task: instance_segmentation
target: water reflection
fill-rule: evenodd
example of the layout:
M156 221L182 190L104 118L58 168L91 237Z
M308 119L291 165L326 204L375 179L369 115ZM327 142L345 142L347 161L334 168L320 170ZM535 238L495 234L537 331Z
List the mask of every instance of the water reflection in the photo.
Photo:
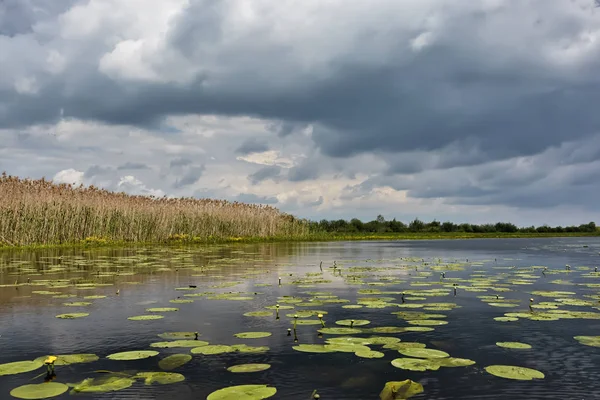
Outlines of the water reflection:
M278 387L277 399L308 399L315 388L323 399L375 399L387 381L412 379L423 384L426 391L414 399L537 399L594 398L600 395L600 383L594 378L600 371L600 349L584 346L572 339L575 335L598 335L600 322L593 320L532 321L523 319L513 323L499 323L492 319L514 309L493 308L476 297L497 292L471 292L460 287L455 297L449 285L445 297L428 297L426 302L451 302L460 307L442 312L449 323L430 332L408 332L394 335L406 342L417 341L455 356L476 361L475 366L419 372L396 369L390 363L399 353L387 349L383 359L362 359L350 353L309 354L292 351L296 335L298 343L323 344L330 335L318 335L319 326L298 326L295 336L286 333L292 325L288 310L280 310L280 319L242 316L245 312L258 311L278 303L282 296L312 297L305 292L329 292L353 304L362 297L392 297L401 304L400 294L371 295L357 292L361 288L397 292L418 288L409 283L424 283L424 291L453 280L476 279L513 290L502 294L526 307L532 290L568 290L576 293L575 298L598 293L596 288L576 284L600 281L583 276L577 267L598 265L600 244L595 238L558 239L307 243L284 243L195 247L191 248L61 249L51 251L0 253L0 363L32 359L46 354L93 353L102 357L95 363L57 367L55 381L76 382L95 375L94 370L129 371L156 371L159 358L175 353L189 353L189 349L161 349L160 357L144 360L120 362L105 359L109 353L147 348L164 331L200 331L201 339L213 344L269 346L270 351L260 354L231 353L212 356L197 356L176 371L186 376L185 382L165 386L136 384L129 389L97 398L156 398L199 399L220 388L231 385L263 383ZM325 310L327 327L342 319L367 319L375 326L408 326L391 313L399 308L374 308L344 309L341 304L325 303L295 309ZM542 381L521 382L504 380L487 374L482 368L492 364L518 365L543 371L547 377ZM543 276L540 271L528 270L527 274L537 274L531 285L510 285L522 267L545 266L554 271L568 263L575 269L571 275ZM11 389L30 382L37 372L0 377L0 398L5 399ZM163 319L152 321L129 321L128 317L148 314L149 307L177 307L180 311L165 313ZM226 367L244 363L271 363L269 370L247 374L231 374ZM191 294L233 292L252 301L212 300ZM522 352L496 347L498 341L514 341L532 344L534 349ZM268 331L274 334L267 338L240 340L232 335L243 331ZM315 285L290 285L291 281L319 277L321 260L326 283ZM70 320L55 319L59 313L87 312L89 317ZM454 264L464 267L446 270L444 278L432 266ZM84 301L92 304L80 307L63 304ZM560 307L566 309L596 311L590 307ZM169 302L173 300L194 300L189 303ZM559 279L573 283L550 283ZM333 272L334 261L341 267Z

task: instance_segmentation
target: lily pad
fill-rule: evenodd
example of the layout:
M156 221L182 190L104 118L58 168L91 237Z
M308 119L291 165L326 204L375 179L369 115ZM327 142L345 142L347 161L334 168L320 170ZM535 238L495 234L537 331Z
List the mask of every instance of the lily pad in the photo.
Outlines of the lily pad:
M107 358L113 360L117 360L121 361L128 360L136 360L143 359L155 356L160 353L157 351L129 351L125 352L121 352L112 354L106 357Z
M201 336L196 332L164 332L166 333L159 334L158 337L160 337L164 339L193 339L197 336Z
M313 344L301 344L299 345L293 346L292 348L297 351L311 353L327 353L336 352L330 347L325 346L327 345Z
M257 384L253 385L243 385L233 386L217 390L208 395L207 400L259 400L266 399L275 395L277 391L275 387L270 387L266 385L260 385Z
M330 328L323 328L317 331L324 334L333 334L340 335L353 334L362 333L361 329L353 328L337 328L334 327Z
M494 320L500 322L513 322L518 321L518 318L514 317L495 317Z
M439 370L440 366L436 359L428 359L406 358L398 358L391 361L391 363L394 367L407 370L414 371Z
M16 398L30 400L45 399L58 396L64 393L68 390L68 386L64 384L56 382L47 382L45 383L24 385L11 390L10 395Z
M515 342L497 342L496 345L500 347L514 349L530 349L533 347L530 345L525 343Z
M59 366L82 363L87 363L96 361L100 358L94 354L67 354L65 355L56 355L57 359L55 360L54 365ZM40 357L36 358L37 359L33 361L38 361L43 364L45 360L50 356L48 355Z
M412 325L429 326L439 326L448 324L448 322L444 320L428 319L424 319L422 320L409 320L406 322Z
M224 345L208 345L204 346L198 347L191 349L191 353L193 354L214 355L233 352L236 350L232 346Z
M105 393L113 391L116 391L128 388L134 383L134 379L128 377L114 376L110 376L102 379L88 378L76 384L69 384L72 388L71 393Z
M367 320L350 320L346 319L348 320L341 320L334 322L338 325L347 326L362 326L367 325L371 322Z
M543 373L537 370L523 367L503 365L492 365L484 368L489 373L496 376L508 379L519 380L525 380L542 379L546 376Z
M163 370L169 371L177 368L185 364L191 360L192 356L188 354L174 354L170 355L159 361L158 366Z
M40 368L44 365L43 360L36 360L30 361L20 361L0 364L0 376L6 375L10 375L28 372L33 371Z
M436 359L436 361L440 366L445 367L460 367L469 366L475 364L475 361L468 359L461 358L447 357L449 358L444 358Z
M128 317L128 320L136 321L140 321L155 320L164 318L164 316L162 315L140 315L138 316Z
M151 343L149 347L160 348L178 348L176 347L185 348L191 348L196 347L205 346L209 344L209 342L197 340L176 340L172 341L167 341Z
M234 334L235 337L245 339L252 339L268 337L272 335L272 333L268 332L240 332L242 333L238 333Z
M370 350L368 351L357 351L356 350L355 355L362 358L370 358L368 359L375 358L380 358L384 357L384 353L377 351Z
M424 390L422 385L409 379L402 381L397 381L387 382L384 388L379 396L381 400L404 400L414 396L423 392Z
M63 303L64 306L72 306L76 307L81 306L87 306L93 304L90 302L71 302L69 303Z
M161 308L149 308L145 310L148 312L154 312L158 313L165 312L174 312L179 310L178 308L170 307L163 307Z
M399 349L398 352L406 356L420 358L428 359L437 358L442 358L449 357L449 354L443 351L439 350L423 348L406 348L404 349Z
M596 347L600 347L600 336L576 336L573 338L580 342L579 343L587 346Z
M139 372L133 377L143 379L146 385L151 385L152 383L165 384L170 384L180 382L185 380L185 378L182 374L169 372Z
M246 373L263 371L268 369L272 366L269 364L255 364L249 363L251 364L245 364L235 365L227 368L228 372L239 373Z
M89 313L65 313L67 314L62 314L56 315L56 318L63 319L72 319L81 318L89 316Z
M271 317L273 316L273 312L271 311L254 311L252 312L248 312L243 314L244 316L253 317Z

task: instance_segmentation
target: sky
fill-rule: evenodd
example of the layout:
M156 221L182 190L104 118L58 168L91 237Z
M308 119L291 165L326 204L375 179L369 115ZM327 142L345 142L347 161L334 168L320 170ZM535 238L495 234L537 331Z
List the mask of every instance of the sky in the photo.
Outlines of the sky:
M101 187L136 194L207 197L270 205L305 219L373 219L379 214L407 222L413 219L479 223L509 221L519 225L576 225L600 219L600 10L593 0L350 0L1 0L0 15L0 170L14 175Z

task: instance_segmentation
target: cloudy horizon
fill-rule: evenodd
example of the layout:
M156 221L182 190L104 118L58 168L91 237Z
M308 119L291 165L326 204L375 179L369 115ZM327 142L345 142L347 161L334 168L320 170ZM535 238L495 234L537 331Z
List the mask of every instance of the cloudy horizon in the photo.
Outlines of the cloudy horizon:
M449 0L294 1L240 0L4 0L0 5L0 170L14 175L96 186L136 194L208 197L270 205L305 219L372 219L376 217L480 223L507 221L520 225L577 225L600 219L600 114L596 110L600 97L600 10L593 0L483 0L458 2Z

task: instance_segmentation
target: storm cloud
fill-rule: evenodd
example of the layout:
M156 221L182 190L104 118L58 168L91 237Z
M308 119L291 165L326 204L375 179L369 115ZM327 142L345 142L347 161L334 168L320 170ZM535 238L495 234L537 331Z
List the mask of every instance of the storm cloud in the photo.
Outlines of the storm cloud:
M444 0L375 0L367 2L234 0L164 0L149 7L146 0L77 0L54 2L37 0L11 0L0 2L0 168L10 173L34 177L63 177L118 190L183 196L206 191L221 198L262 201L306 217L374 218L377 214L483 222L502 218L531 223L584 223L598 216L600 141L600 115L596 110L600 100L600 11L592 0L494 0L473 2Z

